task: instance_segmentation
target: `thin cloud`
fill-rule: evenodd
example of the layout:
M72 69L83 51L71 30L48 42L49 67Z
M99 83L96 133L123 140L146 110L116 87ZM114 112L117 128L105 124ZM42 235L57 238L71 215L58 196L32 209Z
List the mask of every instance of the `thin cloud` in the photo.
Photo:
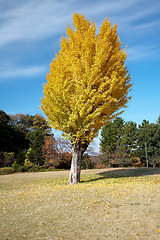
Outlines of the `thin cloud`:
M158 58L159 54L157 53L157 49L160 47L156 45L154 46L145 46L137 45L132 47L127 48L127 53L128 55L127 60L130 61L141 60L145 58L146 61L148 57L149 61L150 59L151 58L155 58L156 54Z
M103 15L106 14L106 17L122 14L126 9L131 8L138 0L134 0L136 1L131 0L126 2L126 0L116 0L114 1L103 1L91 2L93 3L89 5L89 8L85 9L85 7L82 8L82 10L84 10L87 15L95 17L95 16L103 14Z
M143 2L144 1L140 1L139 4L135 5L134 10L133 8L132 14L128 14L130 15L129 17L129 21L135 22L144 18L149 17L152 15L159 14L160 6L160 2L158 2L155 4L150 6L147 2L145 3L147 4L143 5L143 10L142 12L142 7L140 7L140 3L142 6ZM155 2L150 2L153 3Z
M33 66L31 67L27 67L17 68L2 70L0 73L0 78L1 82L4 82L5 80L6 79L24 77L31 77L39 75L46 73L47 69L46 67L42 66Z
M120 22L123 28L123 23L130 20L133 20L135 6L142 2L141 0L131 0L126 2L126 0L104 1L82 1L82 2L71 0L60 1L56 0L52 1L51 0L41 1L34 0L21 3L23 2L18 2L13 5L12 8L9 7L1 13L0 18L1 23L0 36L1 34L0 43L1 46L12 41L21 40L32 40L48 38L53 35L57 33L63 33L66 28L66 24L71 22L73 11L77 11L81 13L85 13L86 17L99 17L103 16L107 17L108 16L112 19L114 23ZM137 17L142 12L137 10L136 13ZM130 15L133 18L129 18Z
M120 35L125 33L127 45L130 39L141 38L142 32L148 31L157 32L156 26L160 27L159 20L152 19L152 22L147 22L139 21L146 17L148 18L158 12L160 4L156 1L156 4L150 5L148 8L149 1L139 0L132 0L128 1L124 0L104 1L105 0L95 1L88 1L84 0L80 1L72 0L48 0L44 1L40 0L32 0L25 1L15 0L14 3L8 0L7 2L3 0L3 11L0 15L0 36L1 34L0 43L0 48L7 44L16 42L17 40L30 41L38 41L46 38L54 37L57 33L62 34L66 32L66 23L70 24L72 20L73 11L77 11L80 13L84 13L87 18L98 18L96 19L98 30L104 17L109 16L110 21L115 24L115 22L119 24L118 28ZM137 52L136 48L130 48L130 52L129 55L131 60L135 59L135 52ZM146 49L145 51L141 51L139 58L145 57L147 53ZM143 42L142 50L143 48L146 42ZM11 73L6 73L7 77ZM4 8L5 2L6 4L6 8ZM153 44L151 40L150 45Z
M63 30L64 25L70 18L70 14L68 14L70 0L63 3L63 9L60 1L34 1L32 2L28 2L13 9L8 9L3 13L1 15L1 21L4 23L0 30L1 39L0 40L0 45L6 44L11 41L20 40L29 40L41 38L40 39L46 38L54 34Z
M149 22L143 23L141 23L137 25L132 28L134 31L144 31L148 29L153 30L151 31L155 31L155 28L160 25L160 20L155 21L157 20Z

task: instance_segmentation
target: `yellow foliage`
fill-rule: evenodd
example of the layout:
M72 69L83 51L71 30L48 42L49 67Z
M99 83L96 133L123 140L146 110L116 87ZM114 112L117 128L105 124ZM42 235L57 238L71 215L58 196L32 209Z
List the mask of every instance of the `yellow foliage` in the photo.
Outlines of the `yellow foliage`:
M41 107L47 117L49 122L54 129L59 129L65 133L75 142L89 143L96 135L101 127L109 122L118 115L121 108L125 107L129 99L128 94L132 85L130 82L130 76L125 65L126 55L125 49L121 49L121 43L117 31L117 25L112 27L107 17L101 26L99 34L96 35L96 30L95 21L93 24L82 15L75 13L73 16L73 29L69 25L67 28L67 36L61 38L61 48L59 52L55 57L50 65L50 73L47 74L47 82L44 86L44 96Z

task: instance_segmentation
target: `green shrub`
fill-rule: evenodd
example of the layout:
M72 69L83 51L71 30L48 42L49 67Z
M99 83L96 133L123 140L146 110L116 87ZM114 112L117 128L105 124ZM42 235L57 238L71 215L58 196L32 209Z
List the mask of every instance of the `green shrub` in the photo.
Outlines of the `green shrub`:
M29 169L29 172L39 172L41 168L38 166L35 165Z
M25 159L24 165L27 169L31 169L29 168L33 167L34 164L33 163L28 160L30 159Z
M12 168L13 168L15 172L27 172L28 170L28 168L26 166L22 165L22 166L17 163L17 161L16 161L12 164Z
M0 168L0 175L5 175L14 173L16 171L11 167L3 167L5 168Z

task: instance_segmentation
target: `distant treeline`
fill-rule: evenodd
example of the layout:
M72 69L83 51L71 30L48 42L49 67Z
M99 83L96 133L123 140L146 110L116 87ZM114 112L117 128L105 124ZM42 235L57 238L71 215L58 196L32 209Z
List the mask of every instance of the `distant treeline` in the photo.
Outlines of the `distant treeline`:
M70 169L72 155L71 152L71 145L69 141L64 139L54 137L50 127L44 117L39 114L33 115L23 114L9 115L0 109L0 168L11 167L16 171L38 171L38 170L58 168L63 169ZM95 156L94 147L89 147L83 157L82 166L83 169L87 168L102 167L108 166L112 167L131 166L146 166L147 160L149 166L160 166L160 116L156 123L150 123L145 120L139 125L131 121L125 122L122 118L118 117L115 120L102 128L100 140L100 154Z
M72 150L71 145L69 140L57 137L55 138L50 127L44 117L39 114L33 115L23 114L9 115L0 109L0 168L1 168L0 174L2 173L17 171L19 172L24 171L36 171L58 169L70 169L71 163L72 154ZM95 165L95 157L93 162L89 155L93 152L91 146L86 153L83 158L82 167L84 169L89 168L93 168ZM7 167L11 167L10 171L3 171L2 169Z
M156 167L154 166L160 167L160 115L158 119L155 123L150 123L146 120L143 120L142 124L138 125L132 121L125 122L121 117L117 117L114 121L103 127L101 132L100 145L101 156L102 162L107 164L111 166L151 166Z
M69 141L61 139L55 139L50 127L45 119L41 115L37 114L33 116L26 114L7 115L4 111L0 110L0 167L13 167L15 171L19 171L36 170L43 168L47 168L51 167L58 168L65 168L69 169L71 161L71 151Z

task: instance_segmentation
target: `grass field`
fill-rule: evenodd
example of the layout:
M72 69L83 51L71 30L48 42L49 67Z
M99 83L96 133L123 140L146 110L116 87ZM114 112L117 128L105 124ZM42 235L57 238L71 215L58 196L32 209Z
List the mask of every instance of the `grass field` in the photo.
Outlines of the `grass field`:
M1 198L0 217L1 231L0 240L7 240L11 239L16 240L30 239L71 240L117 240L137 240L160 240L160 169L143 169L108 169L86 170L82 171L81 179L82 183L72 186L67 184L68 182L69 171L55 172L28 173L7 175L0 176L0 190Z

